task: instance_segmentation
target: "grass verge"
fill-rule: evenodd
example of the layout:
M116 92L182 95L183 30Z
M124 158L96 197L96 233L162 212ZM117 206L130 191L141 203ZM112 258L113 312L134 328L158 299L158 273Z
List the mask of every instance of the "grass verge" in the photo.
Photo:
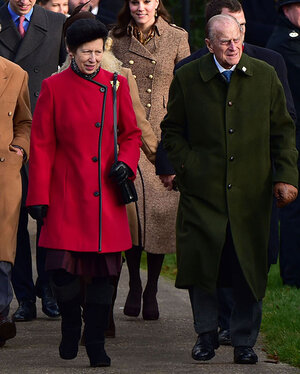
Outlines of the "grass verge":
M295 287L283 286L279 272L279 265L272 265L269 275L268 284L265 298L263 302L263 317L261 330L264 336L264 346L267 353L270 358L284 362L300 368L300 290Z
M266 295L263 302L263 317L261 329L264 337L264 347L267 354L270 359L286 363L300 368L300 290L293 287L283 286L279 273L279 265L272 265L270 270ZM177 271L175 254L170 255L166 255L163 265L161 275L173 280L176 278ZM141 267L146 270L146 255L144 251L142 255Z

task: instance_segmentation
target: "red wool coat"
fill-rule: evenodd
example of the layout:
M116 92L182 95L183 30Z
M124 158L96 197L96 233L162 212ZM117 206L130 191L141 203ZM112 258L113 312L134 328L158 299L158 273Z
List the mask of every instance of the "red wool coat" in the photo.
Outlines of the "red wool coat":
M94 79L107 87L106 105L103 121L103 109L104 93L99 86L80 77L69 68L63 72L53 76L43 81L41 92L35 109L31 137L31 157L29 167L29 187L27 201L27 206L44 204L50 206L41 231L39 245L44 247L84 252L95 252L99 251L103 253L122 251L131 248L131 240L125 206L120 203L118 188L108 176L114 160L113 113L112 84L113 74L102 69ZM125 162L135 174L138 163L141 132L137 127L127 82L125 78L119 75L118 79L120 83L117 94L119 160Z

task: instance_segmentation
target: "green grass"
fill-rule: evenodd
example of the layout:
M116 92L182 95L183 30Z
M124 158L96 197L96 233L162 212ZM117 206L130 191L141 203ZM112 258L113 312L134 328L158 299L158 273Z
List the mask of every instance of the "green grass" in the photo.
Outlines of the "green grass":
M300 290L293 287L283 286L279 273L279 265L273 265L270 270L267 291L263 303L263 317L261 329L264 337L264 348L270 359L286 363L300 368ZM177 272L176 263L176 258L173 253L172 255L166 255L163 265L161 274L165 277L174 280ZM146 255L144 251L142 255L141 267L146 270Z
M263 318L261 330L264 335L264 346L266 351L270 358L284 362L294 366L300 367L300 289L296 289L295 287L283 286L279 273L279 265L273 265L270 271L266 296L263 302Z

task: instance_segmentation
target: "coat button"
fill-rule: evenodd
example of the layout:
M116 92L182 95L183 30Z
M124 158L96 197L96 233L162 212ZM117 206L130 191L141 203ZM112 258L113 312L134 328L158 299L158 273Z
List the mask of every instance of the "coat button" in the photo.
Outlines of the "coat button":
M151 61L152 64L156 64L156 61L154 60Z
M38 67L34 67L34 72L37 73L39 72L39 68Z
M98 157L94 156L93 158L92 156L92 161L95 162L99 161L98 160Z
M12 116L12 112L8 112L8 116Z
M147 108L151 108L151 104L149 103L145 106L147 106Z
M232 161L234 161L234 156L230 156L229 160Z
M133 59L132 61L131 59L129 62L130 65L133 65L134 63Z
M232 188L232 184L228 184L227 188L228 186L228 189L230 189Z
M149 88L145 91L148 93L151 93L152 91L153 90Z
M99 128L101 125L99 122L96 122L95 125L95 127Z
M228 103L228 106L233 106L233 104L230 100Z
M3 158L2 156L0 159L0 162L4 162L5 160L4 156Z
M149 79L153 79L153 75L151 73L148 77Z
M39 91L35 91L37 92L34 92L34 96L37 97L39 96Z
M95 191L94 194L95 197L98 197L100 195L99 191Z
M234 133L234 129L231 128L228 130L229 134L233 134Z
M103 87L101 87L100 90L100 92L103 92L101 93L105 92L105 88Z

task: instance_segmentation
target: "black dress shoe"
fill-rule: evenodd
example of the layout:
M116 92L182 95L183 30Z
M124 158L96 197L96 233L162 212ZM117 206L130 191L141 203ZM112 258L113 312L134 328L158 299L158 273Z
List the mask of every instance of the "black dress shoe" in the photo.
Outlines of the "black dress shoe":
M207 333L199 334L196 343L193 348L192 351L192 358L199 361L205 361L209 360L215 356L215 351L219 346L218 338L218 334L217 331L213 331Z
M49 285L43 285L45 286L40 286L36 288L36 294L42 301L42 309L43 313L52 318L56 318L60 316L60 313L58 305L56 300Z
M13 316L12 315L13 321L20 322L30 321L36 318L36 307L35 302L27 301L28 300L24 301L19 302L19 306Z
M16 335L16 327L15 323L10 319L11 318L5 317L0 314L0 347L4 346L6 341L7 340L15 337Z
M218 336L219 340L219 344L222 345L231 345L231 343L230 330L229 330L223 329L225 330L220 330Z
M255 364L258 362L258 358L257 356L251 347L241 346L239 347L235 347L234 350L234 362L238 364Z

